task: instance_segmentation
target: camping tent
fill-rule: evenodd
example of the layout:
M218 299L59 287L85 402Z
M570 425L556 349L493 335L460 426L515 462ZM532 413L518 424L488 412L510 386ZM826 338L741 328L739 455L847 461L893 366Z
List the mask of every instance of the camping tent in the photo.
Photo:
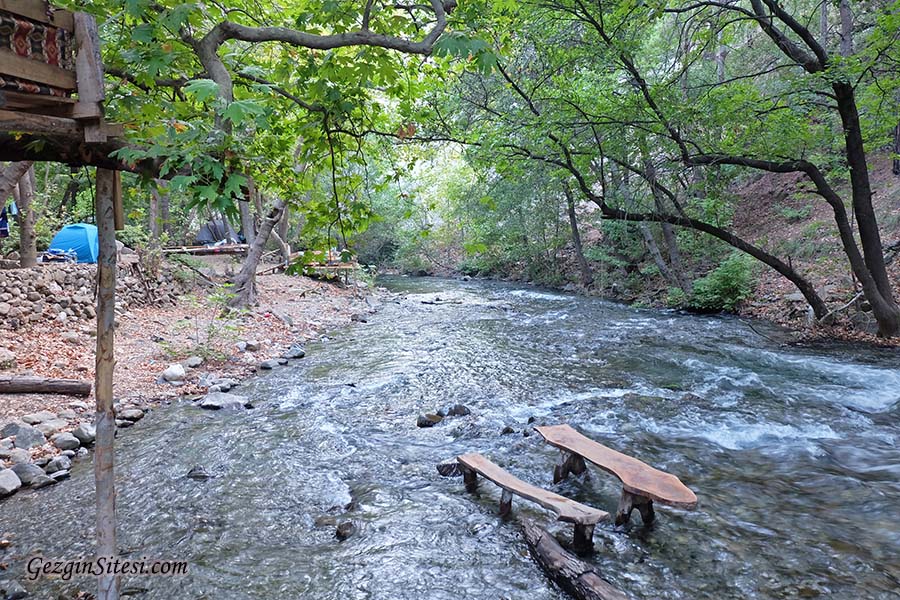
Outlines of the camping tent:
M223 240L227 243L238 243L240 238L228 221L222 218L218 218L209 221L200 228L196 237L196 243L199 245L212 245Z
M65 226L55 235L50 245L50 250L73 251L77 254L79 263L96 263L99 251L98 233L95 225L79 223Z

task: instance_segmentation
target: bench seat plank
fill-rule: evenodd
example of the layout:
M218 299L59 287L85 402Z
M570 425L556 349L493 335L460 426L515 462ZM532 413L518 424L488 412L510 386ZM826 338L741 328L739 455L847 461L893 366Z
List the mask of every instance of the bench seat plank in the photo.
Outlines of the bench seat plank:
M609 519L609 513L579 503L571 499L559 495L522 481L478 453L470 453L458 457L457 461L465 467L480 474L505 490L534 502L557 513L559 521L568 522L580 525L594 525L599 522Z
M568 425L560 425L535 427L540 435L550 444L560 449L580 456L615 476L621 481L625 491L666 504L687 509L695 509L697 502L696 495L675 476L654 468L639 460L609 448L584 436Z

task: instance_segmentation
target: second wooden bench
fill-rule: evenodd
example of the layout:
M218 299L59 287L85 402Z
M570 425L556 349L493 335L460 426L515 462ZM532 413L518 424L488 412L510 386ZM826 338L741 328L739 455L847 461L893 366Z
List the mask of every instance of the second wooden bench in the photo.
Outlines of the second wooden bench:
M629 522L632 510L638 509L645 524L652 522L655 517L653 501L686 509L695 509L697 504L697 496L675 476L654 468L639 460L607 447L584 436L568 425L560 425L535 427L539 434L549 443L562 451L562 456L554 471L554 483L566 478L569 473L579 474L585 471L585 459L617 477L622 483L622 492L616 515L615 524L620 525Z

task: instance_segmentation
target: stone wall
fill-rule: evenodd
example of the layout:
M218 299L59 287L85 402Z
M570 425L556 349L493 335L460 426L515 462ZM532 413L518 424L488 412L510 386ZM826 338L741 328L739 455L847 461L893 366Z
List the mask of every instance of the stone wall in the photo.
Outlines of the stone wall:
M91 319L95 318L96 265L49 263L26 269L14 269L0 270L0 326L15 328L29 322L54 319L65 322L70 319ZM117 275L117 310L122 311L134 306L173 303L174 299L187 291L185 285L175 277L169 269L161 269L159 277L142 276L135 260L119 263Z

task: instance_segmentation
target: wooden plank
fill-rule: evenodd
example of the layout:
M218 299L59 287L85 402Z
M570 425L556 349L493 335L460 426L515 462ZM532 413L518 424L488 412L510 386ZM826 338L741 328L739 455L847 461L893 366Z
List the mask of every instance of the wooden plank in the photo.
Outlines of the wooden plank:
M696 495L675 476L654 468L639 460L616 451L586 437L566 424L562 425L535 427L540 435L550 444L561 449L578 455L617 477L627 492L681 508L692 509L696 507L697 501Z
M505 490L534 502L556 513L559 521L574 523L578 525L594 525L599 522L609 519L610 515L604 511L596 509L522 481L478 453L471 453L457 457L457 461L465 467L480 474Z
M17 55L8 49L0 48L0 74L25 80L41 83L62 89L75 91L76 87L76 76L73 72L29 58Z
M20 112L16 112L0 109L0 131L28 133L46 135L69 136L81 136L83 129L77 122L71 119Z
M105 100L105 94L103 74L103 67L100 52L100 41L96 23L93 17L85 13L79 12L74 14L75 26L75 37L77 46L76 61L76 69L78 98L80 102L101 103Z
M5 109L23 109L27 110L36 109L41 109L51 107L66 107L71 112L71 108L77 101L72 98L24 93L6 90L0 90L0 108ZM61 114L58 116L72 116L69 114Z
M70 31L74 31L74 23L73 14L69 11L51 6L44 0L0 0L0 11L6 12L25 17L31 20L47 24Z

